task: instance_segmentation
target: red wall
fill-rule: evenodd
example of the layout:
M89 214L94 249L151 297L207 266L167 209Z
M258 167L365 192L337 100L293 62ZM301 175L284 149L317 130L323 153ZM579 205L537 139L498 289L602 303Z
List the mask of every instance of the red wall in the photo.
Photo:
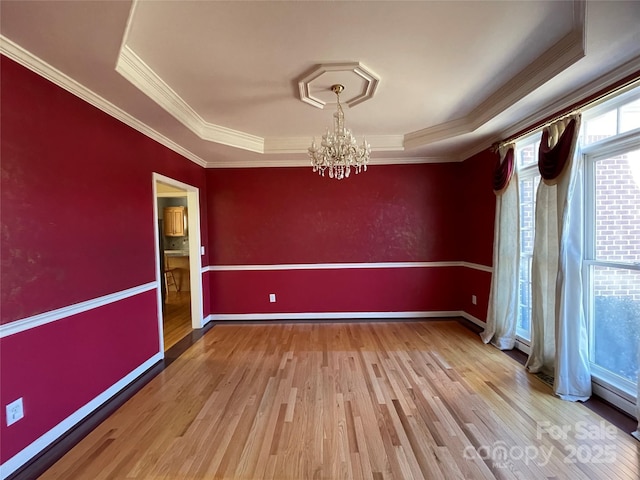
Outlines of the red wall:
M492 266L495 212L496 199L492 189L493 170L498 156L488 149L477 154L463 162L462 185L461 195L464 206L463 210L464 215L461 219L462 226L460 251L462 260L469 263L487 266ZM492 274L486 271L468 268L460 272L458 293L460 309L480 320L486 321L486 317ZM472 304L472 298L475 294L477 304Z
M460 212L458 184L461 165L456 163L436 164L370 166L368 171L341 181L317 176L310 168L220 169L207 171L211 243L209 248L212 265L425 261L459 260L456 219Z
M0 321L4 323L135 286L155 280L152 171L158 172L204 189L204 169L194 164L6 58L2 56L2 142L1 146L2 216L1 266L2 270L1 312Z
M488 266L492 265L496 197L492 190L493 180L493 172L497 158L497 154L487 149L477 154L463 162L460 188L461 200L463 205L460 221L462 242L460 246L461 260L469 262Z
M1 178L0 209L1 303L0 322L4 324L155 281L155 265L152 175L154 171L201 188L202 218L206 219L206 176L202 168L3 56L1 60ZM149 292L0 339L2 373L0 462L6 460L157 353L159 348L157 310L154 292ZM23 396L26 417L6 428L4 405ZM203 245L207 243L206 220L202 226Z
M4 324L155 281L152 171L200 188L202 228L203 266L337 263L458 262L491 263L494 200L490 185L491 157L486 152L463 163L381 166L373 165L366 173L342 182L319 177L306 168L238 169L205 170L6 58L2 56L1 123L1 298L0 323ZM152 291L0 339L2 372L1 406L23 396L26 418L7 428L2 407L0 462L5 461L153 356L158 350L157 311ZM204 314L214 313L467 311L484 320L489 274L458 266L408 268L330 269L243 271L210 271L203 276ZM478 295L478 306L468 307L466 299L472 291ZM268 304L268 293L276 293L278 302Z
M211 265L254 265L417 262L455 262L461 260L460 219L463 215L460 191L461 163L371 166L366 173L341 181L320 177L307 168L231 169L207 171L207 178ZM208 275L212 286L211 312L218 314L276 313L451 311L459 310L456 284L459 266L440 267L348 269L350 268L210 271ZM276 293L277 303L268 303L268 293Z
M457 279L456 288L458 309L463 311L484 322L486 319L492 274L491 272L470 268L461 268ZM476 296L476 305L472 301L472 296Z
M158 352L158 321L154 314L156 307L156 292L150 291L90 311L75 315L3 338L0 347L2 386L0 397L3 406L20 397L24 399L24 419L6 428L6 411L2 409L2 463L124 377Z
M378 268L356 269L331 269L209 272L212 285L212 312L221 314L248 313L323 313L346 312L399 312L454 311L459 310L457 299L456 286L459 267L437 267L433 268ZM269 303L269 293L276 293L277 303Z

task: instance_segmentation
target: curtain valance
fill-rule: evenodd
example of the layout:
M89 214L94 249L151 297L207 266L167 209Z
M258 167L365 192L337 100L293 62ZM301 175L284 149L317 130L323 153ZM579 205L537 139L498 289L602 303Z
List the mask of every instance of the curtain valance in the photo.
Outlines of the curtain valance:
M554 123L543 130L538 155L538 167L542 178L548 185L557 183L557 179L561 176L574 153L580 118L579 116L572 116Z
M494 171L493 180L493 188L494 192L497 195L501 194L507 187L514 171L514 165L515 161L514 154L514 144L509 144L506 148L504 155L499 155Z

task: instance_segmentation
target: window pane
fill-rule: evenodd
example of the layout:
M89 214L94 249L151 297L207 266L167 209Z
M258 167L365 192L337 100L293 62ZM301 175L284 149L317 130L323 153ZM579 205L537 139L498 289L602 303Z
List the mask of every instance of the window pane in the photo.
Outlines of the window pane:
M517 161L520 168L525 167L531 165L537 164L538 158L539 139L522 147L518 145L516 149L517 151ZM535 136L538 137L542 134Z
M626 269L621 269L598 266L593 266L594 308L593 355L592 362L634 383L637 383L638 359L637 349L640 344L640 272Z
M519 307L517 329L517 334L522 337L528 340L530 339L531 305L531 262L533 250L535 219L534 217L536 193L541 178L539 174L535 176L524 177L519 183L520 207L520 251L521 255L520 260L519 285Z
M597 260L620 262L640 262L640 149L623 155L598 161L595 165L596 237L596 256Z
M517 334L530 341L531 307L531 263L532 257L529 255L525 255L520 257L519 288L519 310L517 328Z
M522 254L532 254L533 250L535 213L535 199L537 190L540 180L540 175L521 180L519 185L520 191L520 221L521 243L520 249Z
M629 131L640 127L640 99L639 99L620 108L620 125L619 132L621 133Z
M585 135L583 141L584 146L596 142L608 137L615 136L617 133L617 109L613 110L587 121L585 128Z

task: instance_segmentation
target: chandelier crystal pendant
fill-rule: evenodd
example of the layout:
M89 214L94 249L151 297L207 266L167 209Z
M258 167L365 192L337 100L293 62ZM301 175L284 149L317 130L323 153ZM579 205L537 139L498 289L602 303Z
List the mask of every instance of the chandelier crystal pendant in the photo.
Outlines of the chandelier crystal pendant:
M353 166L356 174L360 173L362 170L366 171L370 156L371 146L363 139L362 145L358 145L350 130L344 127L344 115L340 100L340 94L344 89L343 85L336 84L330 88L337 95L337 111L334 115L334 126L333 133L328 130L322 137L320 147L317 146L314 138L308 152L314 172L318 172L322 177L327 169L330 178L341 179L349 177Z

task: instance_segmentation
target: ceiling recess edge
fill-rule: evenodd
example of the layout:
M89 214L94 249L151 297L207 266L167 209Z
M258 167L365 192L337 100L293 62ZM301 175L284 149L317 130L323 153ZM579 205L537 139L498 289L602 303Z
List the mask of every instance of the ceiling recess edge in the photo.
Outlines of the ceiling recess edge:
M583 57L585 41L584 29L586 8L584 0L575 0L573 26L571 32L564 37L484 100L466 116L405 134L403 138L402 149L409 150L472 132L488 122ZM306 153L307 137L287 137L265 138L207 122L191 107L127 45L125 37L115 69L134 85L201 139L262 154L293 153ZM327 103L313 95L311 85L327 72L342 72L358 76L364 82L362 91L344 101L347 106L352 107L373 97L380 78L366 66L358 62L318 64L305 73L298 81L300 97L302 101L318 108L324 108ZM374 151L400 151L396 136L378 136L387 139L379 144L371 142Z
M0 35L0 53L15 61L19 64L51 82L109 115L198 165L206 167L206 161L147 125L62 72L1 34Z

